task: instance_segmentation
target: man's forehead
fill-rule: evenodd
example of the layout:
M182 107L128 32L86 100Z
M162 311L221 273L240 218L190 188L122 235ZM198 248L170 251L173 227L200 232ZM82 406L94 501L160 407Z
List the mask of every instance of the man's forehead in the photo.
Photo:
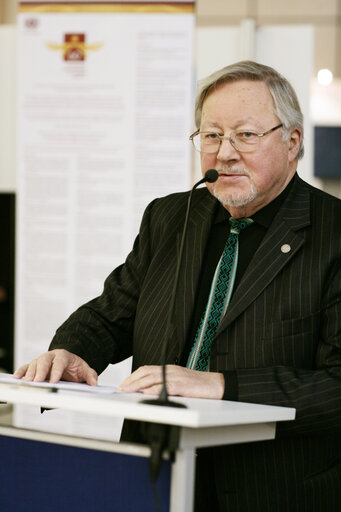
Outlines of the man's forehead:
M261 95L268 98L272 98L268 85L264 81L260 81L248 80L243 79L241 80L236 80L224 82L218 84L210 89L207 94L204 100L204 104L210 97L219 95L220 96L237 96L242 94L253 95Z
M274 104L272 96L266 83L258 81L244 80L223 83L211 90L204 100L202 108L202 115L205 120L213 114L212 122L215 122L214 115L221 113L222 115L228 111L234 113L234 117L240 122L256 121L258 119L260 112L266 111L274 113Z

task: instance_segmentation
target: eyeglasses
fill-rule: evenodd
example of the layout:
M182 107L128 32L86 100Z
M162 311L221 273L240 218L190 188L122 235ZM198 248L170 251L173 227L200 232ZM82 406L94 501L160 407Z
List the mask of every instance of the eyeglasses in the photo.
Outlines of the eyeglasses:
M192 142L196 150L202 153L217 153L224 139L228 139L232 146L239 152L251 152L256 150L262 137L274 131L283 126L283 124L280 124L263 133L258 133L253 131L237 130L231 132L229 136L223 136L213 132L201 132L198 130L192 134L189 138Z

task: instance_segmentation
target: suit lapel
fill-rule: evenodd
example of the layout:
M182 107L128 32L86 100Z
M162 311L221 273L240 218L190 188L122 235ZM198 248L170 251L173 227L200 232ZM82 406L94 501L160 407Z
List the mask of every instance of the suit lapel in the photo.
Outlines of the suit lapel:
M274 220L252 260L231 300L227 313L218 331L217 336L225 329L258 297L286 264L291 260L304 244L305 233L301 230L310 224L310 198L309 189L303 181L297 177L294 186ZM176 325L178 329L177 337L181 348L184 344L195 302L195 295L204 255L207 241L218 202L206 189L200 189L194 194L187 234L184 247L183 260L180 272L176 305ZM177 243L179 252L182 230L178 232ZM289 246L290 250L285 252Z
M271 225L260 246L256 252L237 289L231 300L225 317L218 331L217 336L225 329L259 296L286 264L291 260L304 244L305 233L300 230L310 224L310 199L308 189L300 179L296 178L293 188Z

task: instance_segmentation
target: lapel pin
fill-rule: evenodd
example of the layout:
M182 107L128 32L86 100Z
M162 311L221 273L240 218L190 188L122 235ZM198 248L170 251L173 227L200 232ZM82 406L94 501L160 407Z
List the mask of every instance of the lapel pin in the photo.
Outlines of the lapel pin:
M281 252L285 254L286 253L290 252L291 250L291 246L288 244L283 244L281 247Z

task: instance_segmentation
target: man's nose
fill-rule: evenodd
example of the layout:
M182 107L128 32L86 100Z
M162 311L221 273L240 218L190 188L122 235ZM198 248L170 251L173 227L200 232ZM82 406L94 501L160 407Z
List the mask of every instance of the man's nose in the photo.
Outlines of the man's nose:
M220 160L224 161L231 160L237 160L241 157L239 153L233 146L230 139L228 137L224 137L221 141L217 155L217 159Z

